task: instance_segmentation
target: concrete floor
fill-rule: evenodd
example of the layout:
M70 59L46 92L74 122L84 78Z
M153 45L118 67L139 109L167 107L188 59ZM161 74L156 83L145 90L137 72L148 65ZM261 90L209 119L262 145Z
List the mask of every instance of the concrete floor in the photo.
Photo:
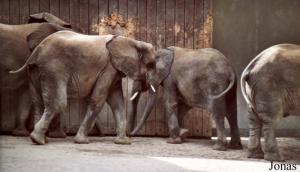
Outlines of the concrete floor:
M90 137L91 143L83 145L73 143L72 136L65 139L50 139L47 145L40 146L32 144L29 138L24 137L0 136L0 172L27 172L31 171L56 172L65 172L70 171L75 172L79 171L98 172L102 171L107 172L123 172L128 171L132 172L169 171L175 172L190 171L201 171L205 172L212 171L244 172L263 171L269 171L270 166L270 162L262 160L246 159L246 149L240 150L230 150L223 152L211 150L215 140L190 139L186 142L180 145L171 145L166 143L166 138L144 138L140 137L132 138L132 145L119 145L113 144L114 137ZM300 171L300 139L290 138L278 138L279 144L284 157L288 160L284 163L297 164L297 169L293 171ZM243 146L246 147L247 143L247 139L243 137Z

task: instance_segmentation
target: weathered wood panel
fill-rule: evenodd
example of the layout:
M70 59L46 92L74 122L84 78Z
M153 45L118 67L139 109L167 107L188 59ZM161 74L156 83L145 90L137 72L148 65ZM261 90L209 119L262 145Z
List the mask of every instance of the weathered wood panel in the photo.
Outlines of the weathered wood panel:
M0 22L12 24L26 23L28 19L29 14L43 11L50 12L55 15L70 23L75 30L87 34L99 34L99 24L104 17L115 12L120 14L125 19L132 20L134 27L134 32L131 37L152 43L157 49L175 45L180 47L195 48L211 47L212 43L212 20L211 16L212 8L212 0L0 0ZM140 130L139 135L151 135L168 136L167 120L162 95L163 89L160 88L157 95L158 101L149 118L145 126ZM211 137L211 121L208 114L205 110L194 108L186 115L183 120L184 127L190 129L190 136L200 136ZM17 112L14 107L15 105L12 97L17 97L19 93L1 92L0 96L1 104L0 106L1 110L0 122L1 130L9 131L13 129ZM85 114L87 101L82 99L78 100L74 99L68 99L68 115L65 117L67 132L72 133L76 132ZM101 128L102 132L106 134L115 134L115 121L109 106L106 103L99 115L98 124ZM147 99L147 93L143 93L138 106L137 122L139 120ZM123 83L124 98L128 98L131 82L124 78ZM126 111L129 102L127 101L125 104Z

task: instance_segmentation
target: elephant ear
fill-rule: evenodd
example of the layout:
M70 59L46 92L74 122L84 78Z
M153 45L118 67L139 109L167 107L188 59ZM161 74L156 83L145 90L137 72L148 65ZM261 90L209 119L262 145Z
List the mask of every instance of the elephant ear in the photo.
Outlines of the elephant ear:
M46 22L56 24L62 26L62 27L71 28L71 24L68 23L49 13L45 12L41 13L31 14L29 19L28 22L29 23L42 23Z
M156 52L156 63L155 61L156 74L157 78L155 79L157 80L156 82L160 83L169 75L174 58L174 51L169 49L161 49Z
M64 30L70 30L69 28L65 28L55 24L48 23L44 23L42 24L30 34L26 37L27 41L29 47L31 51L33 51L35 47L47 37L52 34L59 31Z
M118 70L122 72L129 77L134 80L139 80L141 75L140 71L141 65L146 65L150 63L154 64L155 60L154 53L154 49L152 45L148 43L140 41L135 40L131 38L120 36L115 36L115 38L108 43L107 42L107 47L109 51L112 64Z

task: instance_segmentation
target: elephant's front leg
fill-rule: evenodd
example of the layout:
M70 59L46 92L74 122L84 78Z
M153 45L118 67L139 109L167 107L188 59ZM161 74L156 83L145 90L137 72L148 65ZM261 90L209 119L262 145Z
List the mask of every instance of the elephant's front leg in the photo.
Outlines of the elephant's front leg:
M179 124L178 115L178 101L177 96L176 89L172 87L167 87L169 88L168 90L166 89L164 93L164 95L166 102L166 112L168 117L168 121L169 133L170 137L167 142L173 144L177 144L182 143L182 138L181 140L180 133L181 129Z
M16 122L16 127L12 133L12 135L19 136L29 136L29 133L27 129L26 128L26 124L30 115L30 111L32 103L30 99L29 92L30 91L24 90L20 96L18 106L17 108L18 110Z
M111 108L114 115L117 126L117 137L114 142L117 144L130 144L130 141L128 137L126 136L127 126L126 114L124 108L124 101L122 89L121 80L119 80L116 84L116 85L111 91L108 98L108 101L107 101Z
M116 75L116 71L114 70L112 66L109 66L105 72L98 79L96 83L93 91L90 98L88 106L86 115L82 123L81 124L79 129L74 139L75 143L78 143L85 144L89 143L88 136L89 131L91 130L95 123L96 118L97 116L100 112L103 106L107 99L109 92L114 80Z

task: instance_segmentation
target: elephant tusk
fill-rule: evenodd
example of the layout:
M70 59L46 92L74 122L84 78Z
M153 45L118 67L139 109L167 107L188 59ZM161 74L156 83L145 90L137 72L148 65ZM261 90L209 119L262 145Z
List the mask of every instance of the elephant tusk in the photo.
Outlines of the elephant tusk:
M135 92L133 95L132 97L131 95L130 101L133 101L137 96L139 92Z
M154 93L156 92L156 91L153 85L150 85L151 88Z

